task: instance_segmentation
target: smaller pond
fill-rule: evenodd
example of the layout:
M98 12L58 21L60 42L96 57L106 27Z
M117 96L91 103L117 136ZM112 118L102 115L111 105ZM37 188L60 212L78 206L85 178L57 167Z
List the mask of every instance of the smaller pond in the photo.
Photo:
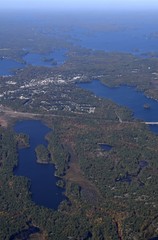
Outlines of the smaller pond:
M131 174L127 172L126 173L124 176L120 176L115 179L115 182L128 182L130 184L132 182L133 178L134 178L138 177L141 171L149 165L147 161L143 160L140 160L138 164L138 169L136 173L132 174ZM138 179L139 185L140 186L144 186L144 183L139 180L141 179Z
M14 174L18 176L23 176L28 177L31 181L31 188L30 190L32 194L32 200L37 204L48 208L57 209L61 201L67 198L63 194L63 189L56 186L56 182L60 179L54 176L55 172L55 168L53 164L40 164L36 162L36 156L35 149L39 144L48 145L47 141L45 139L45 135L51 130L39 121L31 120L27 120L25 121L17 122L14 129L17 133L23 133L29 135L30 141L30 147L28 148L19 149L19 162L18 166L14 169Z
M139 165L140 169L142 169L148 166L150 164L146 161L144 160L140 160L142 161L139 161Z
M98 145L100 146L100 148L104 151L110 151L112 148L112 146L102 143Z
M28 226L30 227L27 229L23 229L25 230L19 231L20 232L14 234L14 235L11 236L9 240L14 240L18 239L25 240L29 239L29 237L33 234L40 232L40 229L36 227L32 226Z
M128 173L128 172L123 176L121 176L115 179L115 182L128 182L130 184L132 180L132 179L135 175L134 176Z

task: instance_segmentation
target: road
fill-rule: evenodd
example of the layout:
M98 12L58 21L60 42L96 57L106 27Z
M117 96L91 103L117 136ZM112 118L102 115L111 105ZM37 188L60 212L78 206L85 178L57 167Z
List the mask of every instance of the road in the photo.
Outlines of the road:
M25 112L15 111L10 108L6 107L5 107L2 105L0 105L0 113L2 113L8 115L9 117L18 118L16 117L27 118L33 118L45 116L46 117L60 117L73 118L76 116L68 116L56 114L42 114ZM136 122L132 121L123 121L119 115L115 112L116 116L117 115L119 121L119 123L132 124ZM147 125L158 125L158 122L141 122L139 123L143 123ZM106 120L106 122L114 122L113 120ZM117 123L118 123L118 121L115 122ZM79 114L80 116L80 113Z

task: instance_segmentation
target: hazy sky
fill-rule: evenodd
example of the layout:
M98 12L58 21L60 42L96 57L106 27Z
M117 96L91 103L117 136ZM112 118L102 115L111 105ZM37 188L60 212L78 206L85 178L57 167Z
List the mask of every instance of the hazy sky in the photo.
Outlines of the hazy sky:
M51 9L90 9L88 10L95 9L136 9L134 10L143 9L158 9L158 0L5 0L1 0L0 7L0 9L8 8L19 8L32 9L30 8L37 9L42 9L46 8Z

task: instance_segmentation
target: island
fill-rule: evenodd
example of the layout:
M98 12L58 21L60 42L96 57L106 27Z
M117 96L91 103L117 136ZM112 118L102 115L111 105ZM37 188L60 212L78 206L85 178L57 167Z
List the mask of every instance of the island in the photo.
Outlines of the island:
M45 146L41 144L42 145L38 145L35 150L37 158L37 162L40 163L45 164L49 163L50 159L50 154L48 150Z
M144 109L150 109L150 105L146 103L146 104L143 105Z

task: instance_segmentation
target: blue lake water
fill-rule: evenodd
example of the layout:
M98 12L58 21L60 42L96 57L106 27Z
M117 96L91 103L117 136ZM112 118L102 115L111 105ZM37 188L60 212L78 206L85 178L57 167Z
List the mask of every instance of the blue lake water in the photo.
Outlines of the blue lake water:
M13 70L24 67L24 65L15 61L7 59L0 59L0 76L2 76L13 75L12 69Z
M58 178L54 176L55 168L53 164L40 164L36 162L36 157L35 148L40 144L47 146L47 142L45 139L45 135L51 130L39 121L31 120L24 121L17 122L14 129L17 133L24 133L29 135L30 141L30 147L28 148L19 149L19 165L15 168L14 173L15 175L28 177L31 181L31 188L30 190L32 194L32 200L37 204L48 208L57 209L61 201L65 199L65 197L63 194L63 189L56 186L56 182L58 181Z
M33 66L42 66L46 67L59 66L63 64L65 62L66 58L66 50L64 49L60 49L58 50L54 50L53 52L45 54L31 53L26 54L23 58L26 63L26 65L31 64Z
M92 82L86 83L79 83L78 86L95 94L96 96L109 99L120 105L127 107L133 111L133 116L138 119L149 122L158 122L158 102L153 99L149 98L146 97L143 93L144 92L137 91L136 88L132 87L124 86L113 88L108 87L97 80L93 80ZM155 124L154 126L151 126L151 130L155 132L156 133L158 133L158 128ZM147 104L151 107L148 109L144 109L144 104Z
M23 58L23 59L25 62L25 64L20 63L12 60L6 59L0 59L0 76L6 76L15 74L11 71L14 70L15 70L19 68L23 68L27 66L27 65L38 66L48 67L59 66L63 64L66 60L66 50L64 49L57 49L47 54L30 53L26 54Z
M143 53L152 52L158 52L158 41L157 39L153 39L147 36L141 32L132 30L121 30L123 31L109 32L97 32L92 35L87 35L84 31L82 32L76 32L75 37L79 39L78 44L79 44L83 47L96 50L103 50L107 52L129 52L138 55Z
M110 52L129 52L137 55L141 55L142 53L153 52L158 52L158 38L154 37L154 35L157 31L157 25L158 17L156 12L148 12L141 13L141 12L136 13L132 12L127 13L123 12L122 14L117 12L115 13L106 13L98 15L94 15L87 17L87 23L89 20L89 25L94 26L89 28L84 27L76 29L74 28L71 35L74 39L74 43L82 46L83 47L90 48L96 50L102 50Z
M111 100L115 102L120 105L125 106L132 110L135 118L141 119L145 121L158 121L158 102L152 99L145 96L143 92L137 91L136 88L127 86L122 86L114 88L112 88L108 87L97 80L87 83L79 83L78 86L89 91L93 92L96 96L106 98ZM150 108L145 110L144 105L145 104L149 104Z
M110 151L112 148L113 147L107 144L102 143L98 145L100 146L100 148L104 151Z
M83 21L92 27L86 29L85 24L77 25L72 28L66 33L70 35L69 41L76 45L79 45L86 48L90 48L96 50L101 50L111 52L126 52L134 54L138 56L147 56L144 54L154 52L158 57L158 43L157 24L158 18L157 13L151 12L133 14L135 13L130 12L129 14L111 13L98 14L93 15L83 16L81 23ZM49 53L45 54L29 53L22 58L26 63L26 65L21 64L11 60L0 60L0 76L6 75L10 75L12 73L11 70L23 67L30 64L34 66L43 66L47 67L58 66L62 65L66 59L66 49L56 49ZM59 26L57 29L59 30Z

